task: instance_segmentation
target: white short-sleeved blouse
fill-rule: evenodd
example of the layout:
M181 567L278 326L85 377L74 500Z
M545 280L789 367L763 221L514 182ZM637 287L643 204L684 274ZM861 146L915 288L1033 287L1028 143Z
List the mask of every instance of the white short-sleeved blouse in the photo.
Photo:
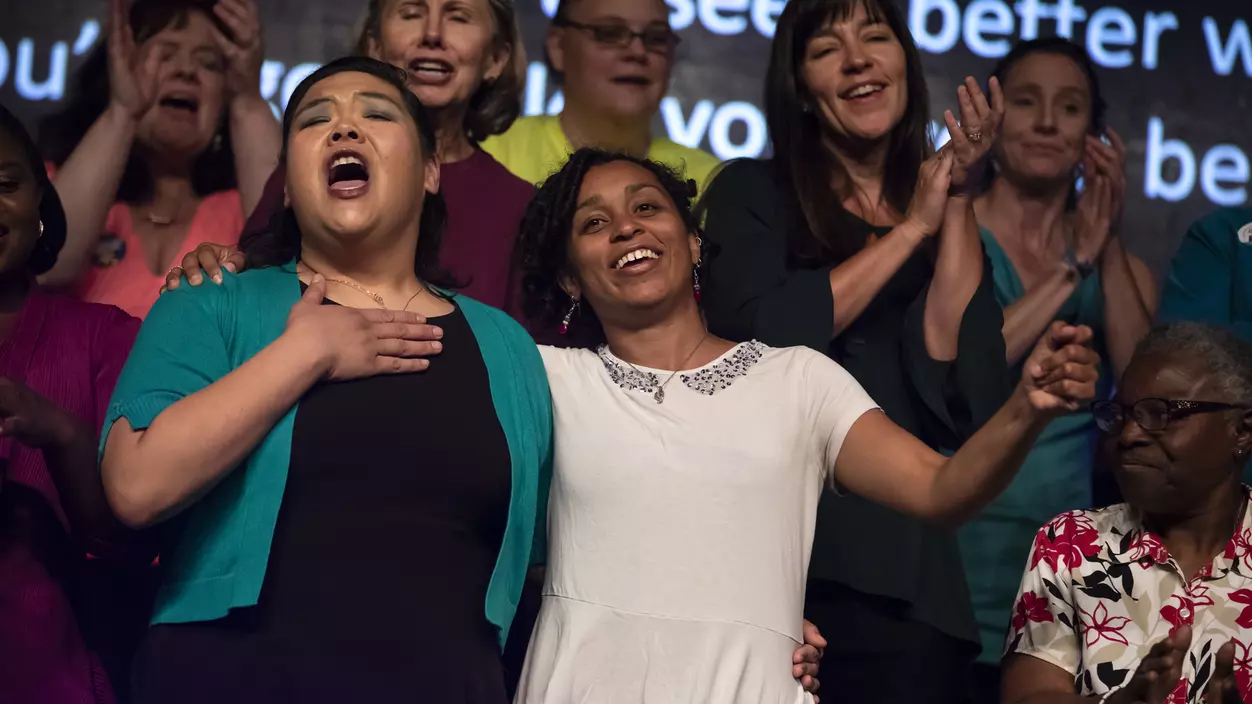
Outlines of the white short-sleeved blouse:
M640 703L795 704L812 701L792 676L792 654L801 641L805 583L819 498L847 432L860 416L876 406L856 381L830 358L805 348L774 349L752 341L739 345L704 367L670 377L670 372L630 366L607 351L542 349L552 391L555 428L555 461L549 512L549 563L542 610L530 645L517 703ZM655 401L656 389L664 383L662 404Z

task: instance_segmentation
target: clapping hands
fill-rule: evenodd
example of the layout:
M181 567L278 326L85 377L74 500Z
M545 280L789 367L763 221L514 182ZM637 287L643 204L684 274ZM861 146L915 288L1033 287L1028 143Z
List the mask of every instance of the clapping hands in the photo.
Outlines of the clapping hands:
M951 178L952 189L966 192L970 187L969 178L995 142L1004 114L1003 96L998 80L994 77L989 81L990 101L973 77L967 77L958 90L960 117L959 123L951 110L945 111L944 117L950 138L945 148L952 147L954 157Z

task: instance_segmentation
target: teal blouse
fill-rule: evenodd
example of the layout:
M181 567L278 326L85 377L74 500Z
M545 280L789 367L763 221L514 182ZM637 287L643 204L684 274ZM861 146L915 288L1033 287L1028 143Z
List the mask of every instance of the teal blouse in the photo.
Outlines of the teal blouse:
M1010 486L976 518L959 529L958 537L982 644L979 662L998 664L1004 648L1011 614L1024 567L1038 528L1063 511L1092 507L1092 470L1100 434L1089 411L1084 410L1058 417L1044 429ZM1098 274L1094 274L1083 281L1055 315L1056 319L1092 327L1102 360L1096 398L1107 398L1113 385L1111 368L1103 361L1109 358L1102 345L1105 333L1103 295ZM995 295L1001 306L1006 308L1024 296L1025 288L1007 255L989 231L981 230L983 245L992 264ZM1014 378L1021 378L1021 363L1013 369Z
M161 296L147 317L115 389L103 428L100 453L113 423L124 416L135 430L146 428L169 405L217 381L278 338L284 331L289 310L302 296L294 261L284 266L255 269L236 276L225 272L222 285L185 286ZM298 407L294 405L236 470L185 513L185 525L175 546L161 555L166 576L158 594L152 624L208 621L226 616L231 609L256 605L260 593L290 463L292 431ZM457 302L475 335L487 368L492 399L511 455L512 482L506 531L486 596L485 615L498 629L499 644L503 650L529 565L544 560L546 512L552 457L552 414L546 375L538 350L526 332L505 313L458 295Z

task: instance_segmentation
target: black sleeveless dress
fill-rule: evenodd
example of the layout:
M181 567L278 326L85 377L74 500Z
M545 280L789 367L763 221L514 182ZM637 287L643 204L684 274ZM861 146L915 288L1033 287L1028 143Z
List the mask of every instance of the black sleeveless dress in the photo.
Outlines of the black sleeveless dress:
M214 622L155 626L149 632L136 663L136 702L194 704L417 702L504 704L507 700L496 628L485 619L485 597L504 533L511 488L511 467L507 444L492 403L485 364L468 323L459 310L431 321L444 329L444 351L425 373L387 376L316 386L301 401L294 424L290 469L259 604Z

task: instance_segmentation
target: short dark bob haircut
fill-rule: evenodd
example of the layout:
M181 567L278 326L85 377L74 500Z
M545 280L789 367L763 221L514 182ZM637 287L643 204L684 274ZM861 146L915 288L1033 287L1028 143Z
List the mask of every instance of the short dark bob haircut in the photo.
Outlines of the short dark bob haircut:
M305 78L293 92L283 119L283 145L279 162L285 167L294 117L305 96L313 86L330 77L345 72L363 73L380 79L395 89L416 125L423 156L427 160L436 158L436 138L433 125L424 107L407 87L407 75L402 69L367 57L352 56L337 59L323 66ZM246 234L241 238L240 247L252 268L284 265L300 256L302 236L293 209L289 206L276 212L266 227L256 232ZM415 274L427 287L456 288L459 284L438 265L438 255L447 217L445 200L440 193L426 193L419 225L419 236L414 265Z
M44 229L38 238L26 265L31 275L41 275L53 267L66 239L66 217L58 194L47 175L43 159L32 137L19 120L4 106L0 104L0 131L14 139L22 151L22 156L27 164L36 187L40 191L39 216Z
M43 120L39 129L39 138L44 156L58 166L64 163L109 104L110 95L107 42L102 40L86 59L74 76L70 96L64 108ZM193 12L201 13L229 38L231 31L217 19L212 10L216 0L135 0L129 10L129 21L137 46L168 28L182 29L186 26ZM216 137L194 163L191 174L193 190L200 196L235 189L237 185L229 122L224 108ZM133 204L146 202L153 197L154 181L146 165L132 147L116 196L118 201Z
M569 310L573 302L560 286L562 276L573 276L570 246L573 236L573 222L583 181L590 170L598 166L618 162L630 163L652 174L672 201L688 232L700 234L699 222L691 210L697 187L694 181L684 180L678 172L661 163L624 154L591 148L581 148L572 155L560 170L553 174L538 188L523 217L516 246L523 287L523 309L529 323L544 340L549 339ZM595 347L605 341L603 329L593 310L582 301L571 321L566 340L572 347ZM700 266L705 266L709 257L702 255Z

